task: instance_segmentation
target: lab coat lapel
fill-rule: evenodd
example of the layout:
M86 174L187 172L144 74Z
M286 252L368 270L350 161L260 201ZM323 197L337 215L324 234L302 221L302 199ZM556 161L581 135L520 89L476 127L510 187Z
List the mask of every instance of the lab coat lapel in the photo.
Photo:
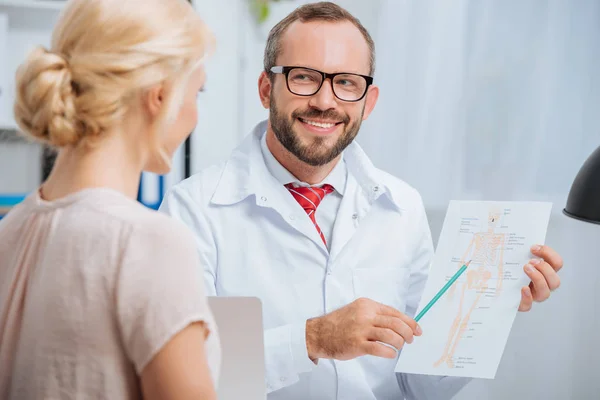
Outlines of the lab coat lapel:
M356 232L358 228L360 220L368 211L370 204L368 200L358 188L358 184L350 173L347 179L346 189L335 220L332 237L332 241L330 251L330 258L333 263L344 248L350 241Z
M317 247L326 254L328 251L324 244L315 227L305 211L292 196L284 186L280 185L276 179L265 170L266 174L262 175L262 181L263 183L256 193L256 205L269 210L269 211L277 213L282 220L298 232L314 242Z
M348 169L348 175L346 188L342 202L335 221L330 256L333 261L338 257L360 228L361 221L365 219L376 201L385 193L399 211L401 208L388 187L385 177L377 170L357 143L353 142L347 148L344 155Z
M328 251L306 213L284 186L280 185L276 178L271 175L264 161L260 146L260 140L266 129L266 120L257 125L252 133L234 150L225 167L224 171L212 197L213 204L222 205L231 205L253 196L258 207L278 214L283 221L294 229L314 242L321 251L327 253Z
M262 184L256 186L256 202L257 206L269 209L278 214L281 219L287 224L316 244L322 252L328 253L328 249L325 246L315 227L305 211L284 186L281 185L269 172L262 158L262 153L259 153L260 158L257 158L252 173L256 173L256 180Z

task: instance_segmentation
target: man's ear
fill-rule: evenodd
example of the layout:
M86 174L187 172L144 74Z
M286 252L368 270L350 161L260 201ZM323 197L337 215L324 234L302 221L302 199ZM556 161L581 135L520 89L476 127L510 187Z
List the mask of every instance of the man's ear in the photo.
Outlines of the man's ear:
M272 84L270 79L267 73L264 70L260 75L258 81L258 87L260 99L262 104L265 109L269 109L270 105L271 95Z
M142 100L144 108L146 109L148 113L151 118L155 118L159 114L163 104L164 93L162 85L157 85L148 90L144 95Z
M366 120L374 108L377 102L379 95L379 87L372 85L371 85L368 90L368 91L366 95L365 107L363 115L363 120Z

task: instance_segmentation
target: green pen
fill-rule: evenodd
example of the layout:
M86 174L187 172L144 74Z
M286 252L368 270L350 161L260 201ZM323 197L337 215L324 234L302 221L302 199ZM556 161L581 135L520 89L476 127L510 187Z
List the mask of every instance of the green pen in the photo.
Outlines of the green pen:
M458 278L467 268L471 261L471 259L457 271L454 275L444 286L433 298L416 317L414 320L418 322L423 316L437 301L451 286Z

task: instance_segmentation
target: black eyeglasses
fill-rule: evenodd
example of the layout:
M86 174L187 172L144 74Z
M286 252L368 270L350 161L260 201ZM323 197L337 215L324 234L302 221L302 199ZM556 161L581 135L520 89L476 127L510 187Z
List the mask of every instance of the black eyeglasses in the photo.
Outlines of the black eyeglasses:
M304 96L313 96L318 92L327 78L331 79L332 89L334 94L338 99L348 102L354 102L362 100L367 92L368 87L373 83L373 77L358 74L348 73L334 73L330 74L317 70L305 67L287 66L275 66L270 69L270 72L282 74L286 75L286 81L288 90L295 95Z

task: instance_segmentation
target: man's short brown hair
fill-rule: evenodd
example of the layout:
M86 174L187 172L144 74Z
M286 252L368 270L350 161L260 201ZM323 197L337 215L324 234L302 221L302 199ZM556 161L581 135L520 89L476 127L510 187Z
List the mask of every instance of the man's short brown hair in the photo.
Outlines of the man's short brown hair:
M264 67L266 72L271 74L270 69L276 65L276 60L281 51L281 38L289 26L296 21L307 22L316 21L339 22L348 21L357 27L365 39L370 51L370 68L369 75L373 75L375 68L375 44L366 28L361 24L359 20L342 7L331 2L319 2L303 5L295 10L273 27L269 34L266 45L264 55Z

